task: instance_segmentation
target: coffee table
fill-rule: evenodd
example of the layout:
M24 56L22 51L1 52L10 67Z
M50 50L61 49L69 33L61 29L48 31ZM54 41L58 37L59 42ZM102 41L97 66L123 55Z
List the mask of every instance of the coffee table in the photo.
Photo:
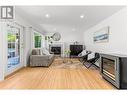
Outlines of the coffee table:
M73 62L70 57L63 57L63 63L73 63Z

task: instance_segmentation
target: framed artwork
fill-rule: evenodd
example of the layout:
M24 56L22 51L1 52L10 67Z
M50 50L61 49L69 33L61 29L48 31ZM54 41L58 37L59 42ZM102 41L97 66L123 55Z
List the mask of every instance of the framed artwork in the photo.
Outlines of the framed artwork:
M105 27L95 32L94 33L93 41L96 43L104 42L108 42L109 40L109 26Z

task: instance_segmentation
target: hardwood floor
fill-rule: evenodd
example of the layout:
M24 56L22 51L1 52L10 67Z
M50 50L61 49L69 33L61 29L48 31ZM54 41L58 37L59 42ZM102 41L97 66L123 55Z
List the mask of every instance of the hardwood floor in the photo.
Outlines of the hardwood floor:
M27 67L17 72L13 75L6 78L4 81L0 82L0 89L115 89L112 85L102 78L98 70L94 69L87 69L84 67L85 68L72 69L50 68L52 67L47 68L41 67L37 67L33 68ZM57 63L56 60L55 62Z

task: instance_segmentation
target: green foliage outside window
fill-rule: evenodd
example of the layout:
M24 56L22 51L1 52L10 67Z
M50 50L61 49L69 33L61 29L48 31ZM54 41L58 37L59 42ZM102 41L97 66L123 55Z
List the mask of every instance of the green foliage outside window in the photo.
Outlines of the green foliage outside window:
M34 37L35 43L34 41L35 48L41 48L41 44L42 36L37 33L34 33Z
M9 33L8 34L8 42L15 42L16 38L16 35Z

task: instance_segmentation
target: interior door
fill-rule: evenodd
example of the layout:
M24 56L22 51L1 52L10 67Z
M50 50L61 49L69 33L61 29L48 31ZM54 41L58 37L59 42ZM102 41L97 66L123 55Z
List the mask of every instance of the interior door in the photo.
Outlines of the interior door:
M17 70L22 67L23 67L23 45L22 47L23 43L23 27L19 26L15 24L12 25L8 24L7 25L7 48L8 46L7 51L7 63L5 75L7 75Z

